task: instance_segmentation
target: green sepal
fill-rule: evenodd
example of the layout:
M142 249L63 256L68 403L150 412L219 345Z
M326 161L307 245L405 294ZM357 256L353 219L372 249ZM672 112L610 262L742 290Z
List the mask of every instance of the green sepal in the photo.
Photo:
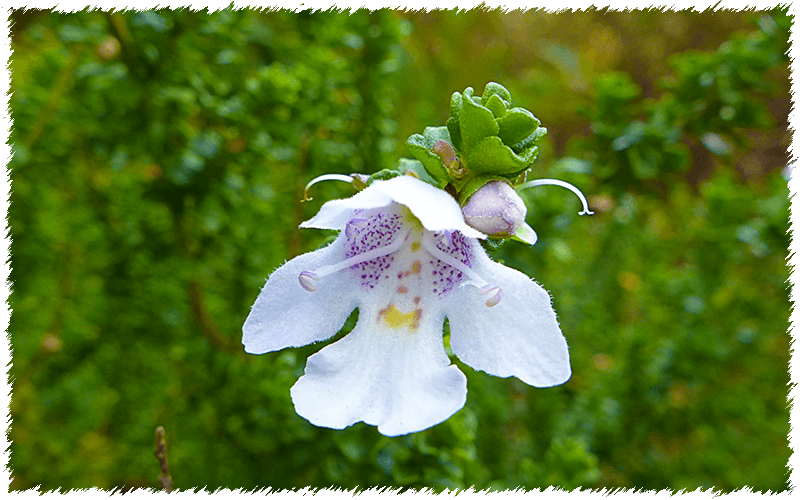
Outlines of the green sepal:
M374 181L379 180L386 180L397 177L404 174L395 170L387 169L383 169L371 175L370 176L366 183L366 186L369 187Z
M488 252L492 252L498 250L506 243L507 239L505 238L488 238L479 240L484 250Z
M537 234L535 232L527 223L523 222L522 226L519 228L511 239L531 245L533 245L537 242L538 238Z
M511 148L505 145L499 136L490 136L483 139L471 149L466 159L470 171L481 174L517 175L532 163L538 152L538 148L530 148L523 151L521 155L517 155Z
M449 175L439 156L431 150L437 141L442 140L449 142L451 141L447 127L426 127L423 135L415 134L410 137L406 143L410 151L415 158L421 162L425 169L430 175L440 186L446 184L449 180Z
M509 182L506 178L498 175L479 175L466 182L460 190L458 196L458 201L461 207L465 206L471 196L482 187L489 182L500 180L499 181Z

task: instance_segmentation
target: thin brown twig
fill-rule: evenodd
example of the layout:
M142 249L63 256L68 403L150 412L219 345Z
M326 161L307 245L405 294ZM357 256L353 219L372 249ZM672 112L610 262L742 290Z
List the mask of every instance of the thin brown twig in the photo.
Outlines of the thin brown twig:
M158 478L159 483L162 489L169 493L173 491L173 485L171 475L169 474L167 460L167 452L165 434L163 426L159 426L156 430L155 455L159 460L161 473Z
M71 50L66 61L57 74L55 85L50 89L49 98L45 105L38 114L33 125L29 130L25 137L21 140L21 144L27 149L32 148L51 121L61 106L63 100L71 88L72 80L82 52L82 48L77 48Z
M207 309L205 301L202 283L198 280L190 280L188 283L188 291L191 309L196 323L200 328L205 337L217 348L228 351L234 351L228 340L218 329Z
M111 33L120 42L121 56L122 60L134 76L141 79L146 77L148 73L147 65L140 55L134 39L126 24L125 19L121 12L117 11L108 11L106 16Z

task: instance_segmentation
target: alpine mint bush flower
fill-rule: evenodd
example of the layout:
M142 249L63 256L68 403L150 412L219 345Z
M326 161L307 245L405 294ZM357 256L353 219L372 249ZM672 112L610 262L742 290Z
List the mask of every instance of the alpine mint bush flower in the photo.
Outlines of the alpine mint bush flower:
M547 291L524 274L490 260L478 241L487 236L466 224L460 205L449 193L405 174L388 180L377 180L351 198L326 202L317 215L300 227L340 230L336 241L324 248L296 257L275 271L262 289L244 325L243 342L247 353L260 354L322 341L335 336L355 307L360 311L354 331L308 358L304 374L292 388L291 395L297 413L317 426L342 429L360 421L377 426L382 435L395 436L423 430L444 421L464 406L467 392L465 375L450 361L443 344L443 323L449 318L451 351L468 366L499 377L515 376L531 386L548 387L564 383L571 375L567 343L561 332Z
M398 170L382 170L370 176L327 174L312 180L307 187L326 179L349 182L361 192L348 199L329 201L304 227L340 230L338 238L329 246L291 260L272 274L258 297L243 327L245 351L258 354L325 340L335 335L355 308L360 312L354 331L308 358L304 374L290 390L296 411L315 425L341 429L362 420L391 437L419 431L440 423L466 404L466 377L450 360L443 345L443 321L449 319L451 352L470 367L501 377L514 376L535 387L548 387L564 383L571 375L568 349L546 291L522 273L491 261L478 240L488 238L490 247L511 239L534 245L538 237L525 220L527 210L517 191L537 186L554 185L569 189L579 197L584 208L579 214L591 214L586 199L577 187L556 179L525 180L538 153L538 141L548 132L530 111L512 105L509 91L492 81L478 97L471 88L453 94L447 126L429 127L406 142L416 160L400 159Z

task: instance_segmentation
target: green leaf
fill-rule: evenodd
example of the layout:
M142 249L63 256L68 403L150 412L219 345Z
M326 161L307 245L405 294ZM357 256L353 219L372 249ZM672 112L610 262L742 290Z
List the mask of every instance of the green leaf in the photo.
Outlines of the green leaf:
M406 158L400 158L398 164L397 170L401 173L404 173L408 171L412 171L423 181L429 184L439 187L441 184L430 176L422 163L419 161Z
M482 98L484 102L493 96L497 96L504 101L505 101L506 105L511 102L511 96L509 91L503 86L497 83L493 82L488 82L484 89L484 92Z
M512 145L512 147L518 154L522 154L523 151L529 148L531 148L537 145L539 140L546 135L548 131L545 127L540 126L530 135L517 144Z
M482 139L472 150L467 157L468 168L473 172L483 174L499 174L503 175L514 174L526 169L535 158L538 148L531 148L525 151L523 155L519 156L503 143L500 137L493 136Z
M505 144L512 146L522 141L532 134L537 130L541 123L531 112L523 108L515 107L508 111L504 117L497 119L499 130L499 135Z
M707 133L701 137L701 141L706 148L714 154L720 156L727 156L731 151L731 147L719 134L713 133Z
M451 145L459 152L462 148L462 140L460 128L460 117L462 105L462 95L458 92L454 92L451 97L450 110L450 117L447 121L446 125L452 139Z
M508 112L506 104L498 95L494 95L487 99L485 95L483 100L485 107L491 111L494 117L498 119L504 117Z
M462 99L462 106L459 123L463 145L463 151L468 152L480 141L489 136L496 136L499 132L499 128L491 111L484 107L473 102L473 99Z
M440 157L432 151L434 145L437 141L442 140L450 142L450 136L447 127L427 127L424 131L424 135L415 134L410 137L406 143L410 151L423 165L432 178L442 185L448 183L449 177Z
M614 151L622 151L639 142L644 136L646 126L643 122L637 121L628 126L623 134L615 139L612 144Z

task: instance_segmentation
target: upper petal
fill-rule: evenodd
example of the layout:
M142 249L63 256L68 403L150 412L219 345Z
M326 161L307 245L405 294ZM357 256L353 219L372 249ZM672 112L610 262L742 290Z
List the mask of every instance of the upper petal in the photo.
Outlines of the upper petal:
M478 294L474 287L462 287L448 301L446 312L451 326L451 348L458 358L469 366L499 377L515 376L527 384L538 387L547 387L562 384L571 377L568 347L557 321L548 292L524 274L492 261L478 244L473 244L474 259L473 270L491 283L500 286L503 294L500 303L492 307L485 306L487 296Z
M465 222L458 203L446 192L411 176L403 175L384 181L374 181L369 187L349 198L330 201L324 204L316 216L300 225L304 227L343 230L355 209L368 209L386 206L393 202L405 205L422 223L428 231L455 230L461 231L465 236L473 238L486 238L482 233L468 226Z
M342 260L345 237L343 232L332 244L326 247L297 257L286 263L272 274L258 296L243 327L243 342L246 353L261 354L289 347L296 347L327 339L339 331L350 313L357 307L356 298L359 289L343 274L327 276L323 285L314 292L307 291L301 287L298 277L301 272L336 263Z
M406 328L390 329L376 321L377 310L371 308L363 308L355 329L347 336L310 357L307 362L305 373L290 390L297 413L315 425L337 429L342 429L359 421L378 426L378 431L387 436L396 436L424 430L445 420L462 408L466 400L466 377L450 361L444 350L442 342L442 325L444 317L441 313L435 314L413 331Z

